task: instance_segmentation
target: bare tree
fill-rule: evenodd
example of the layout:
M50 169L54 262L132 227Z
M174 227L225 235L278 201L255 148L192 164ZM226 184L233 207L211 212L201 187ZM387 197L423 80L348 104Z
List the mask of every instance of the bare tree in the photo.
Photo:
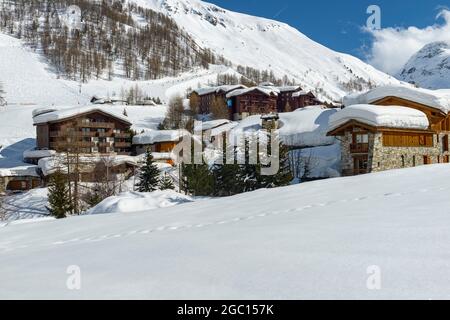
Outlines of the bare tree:
M220 98L214 97L211 105L211 109L210 111L212 114L214 119L228 119L230 116L225 100Z
M317 168L318 164L318 160L314 157L314 153L311 150L299 149L289 151L289 161L293 177L299 181L303 181L312 178L313 171Z

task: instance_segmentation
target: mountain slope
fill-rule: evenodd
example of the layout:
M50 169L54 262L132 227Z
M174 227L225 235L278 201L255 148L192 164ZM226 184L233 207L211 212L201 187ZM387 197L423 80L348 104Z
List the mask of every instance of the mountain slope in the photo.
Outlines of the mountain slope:
M381 72L352 56L335 52L311 40L297 30L284 23L225 10L215 5L197 0L127 0L144 7L167 14L192 36L201 47L208 48L217 54L222 55L233 63L260 69L273 69L278 76L286 75L290 78L295 78L310 89L322 88L331 99L338 99L350 91L367 87L369 83L376 84L398 83L397 80Z
M37 222L0 227L0 273L2 277L0 298L32 298L85 299L89 298L222 299L295 299L326 298L387 299L400 298L441 299L450 298L448 290L450 238L449 191L450 170L448 165L433 165L355 177L332 179L277 189L259 191L222 199L201 201L147 212L85 216L56 221ZM65 272L69 266L79 266L81 273L81 290L68 290L66 285L69 275ZM374 265L381 273L381 290L369 290L366 283L373 270Z
M450 88L450 44L445 42L433 42L425 46L414 55L404 66L396 77L404 81L414 83L421 87L431 89L441 89Z

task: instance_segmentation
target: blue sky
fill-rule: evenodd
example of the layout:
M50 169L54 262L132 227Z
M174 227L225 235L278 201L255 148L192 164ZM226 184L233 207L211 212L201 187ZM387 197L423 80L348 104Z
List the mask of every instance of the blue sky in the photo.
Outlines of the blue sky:
M384 0L380 1L360 0L344 0L340 1L332 0L234 0L207 0L207 2L214 3L226 9L283 21L295 27L312 39L332 49L354 55L366 61L367 48L371 46L372 36L361 31L361 26L365 26L368 15L365 11L369 5L375 4L381 7L382 28L393 27L405 27L414 26L422 28L438 23L436 16L444 7L445 2L441 0Z

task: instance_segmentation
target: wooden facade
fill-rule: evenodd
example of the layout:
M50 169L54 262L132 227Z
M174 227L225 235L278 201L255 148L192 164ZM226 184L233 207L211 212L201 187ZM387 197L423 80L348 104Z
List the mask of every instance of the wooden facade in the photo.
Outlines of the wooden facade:
M201 94L197 91L193 91L190 96L191 106L196 105L200 114L209 114L213 103L217 99L224 102L229 110L229 120L239 120L249 115L260 114L266 114L274 112L290 112L303 107L320 104L318 100L312 92L304 92L301 87L268 87L264 89L269 90L273 89L273 94L268 95L256 89L233 97L229 99L226 98L227 94L235 90L239 89L239 87L230 90L218 89L214 91L207 91Z
M74 152L76 147L76 152L87 154L95 153L106 154L115 153L121 155L131 155L131 141L130 124L109 114L97 110L56 121L36 125L37 139L37 149L44 149L55 150L59 152Z
M321 104L319 100L315 96L312 92L303 92L301 87L296 88L298 89L282 90L279 94L277 100L277 108L278 112L289 112L294 111L300 108L303 108L309 106Z
M277 109L278 97L274 94L268 94L258 90L254 88L254 90L230 98L228 104L231 108L233 116L233 120L240 120L248 116L252 115L265 114L276 113Z

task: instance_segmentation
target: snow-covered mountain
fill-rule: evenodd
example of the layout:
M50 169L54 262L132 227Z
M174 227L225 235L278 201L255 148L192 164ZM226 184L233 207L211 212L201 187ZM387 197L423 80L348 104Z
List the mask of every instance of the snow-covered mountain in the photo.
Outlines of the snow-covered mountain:
M294 78L310 89L321 88L331 99L338 99L353 89L358 89L358 85L367 86L369 82L376 84L398 83L397 80L350 55L335 52L322 45L315 42L291 26L280 22L225 10L215 5L197 0L127 0L142 6L167 14L173 19L193 37L201 47L212 49L215 53L220 54L234 63L260 69L271 69L280 77L286 75L290 78Z
M423 88L434 89L439 89L450 88L450 43L444 42L433 42L425 46L415 54L410 59L398 74L397 78L407 82L412 82Z
M215 81L218 74L235 74L239 76L239 68L251 67L260 70L273 70L278 77L288 76L289 80L293 78L307 89L315 91L323 100L338 100L350 91L361 90L373 85L395 83L399 81L352 56L335 52L311 40L294 28L279 22L229 11L208 3L197 0L126 0L169 16L194 39L198 46L208 49L232 62L231 66L216 65L207 70L196 67L189 72L176 76L150 81L133 81L120 75L113 77L112 81L102 78L81 84L77 81L70 81L58 76L43 55L26 47L23 42L4 35L0 35L0 81L4 84L7 95L7 99L10 104L85 104L92 95L119 95L121 91L138 83L144 92L153 97L159 97L165 102L170 95L177 93L185 94L186 89L208 84ZM143 22L137 12L133 17L138 24ZM118 61L116 67L120 72L122 62Z

